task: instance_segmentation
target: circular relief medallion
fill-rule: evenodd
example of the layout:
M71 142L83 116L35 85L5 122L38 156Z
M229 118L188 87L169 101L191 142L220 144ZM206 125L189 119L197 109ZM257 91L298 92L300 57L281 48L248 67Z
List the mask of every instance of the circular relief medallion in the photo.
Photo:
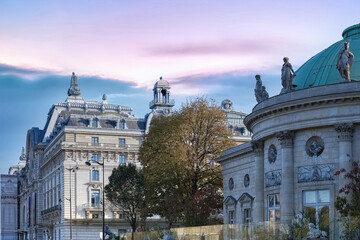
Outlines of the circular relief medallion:
M276 147L272 144L271 144L268 150L268 160L270 164L275 162L277 157L277 151Z
M234 186L234 182L233 178L230 178L228 184L230 190L233 190Z
M321 155L324 149L324 144L323 140L319 137L318 136L314 136L310 138L309 138L307 142L306 141L305 149L307 154L311 157L316 157Z
M249 186L250 182L250 178L248 174L247 173L244 177L244 186L247 187Z

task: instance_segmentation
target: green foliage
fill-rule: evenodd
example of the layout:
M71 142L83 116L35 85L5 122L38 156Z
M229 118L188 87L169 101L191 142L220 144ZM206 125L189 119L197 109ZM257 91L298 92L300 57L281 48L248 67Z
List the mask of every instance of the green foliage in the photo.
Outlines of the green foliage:
M109 184L105 186L105 191L107 199L115 206L123 210L127 217L127 219L132 227L133 231L135 231L137 226L137 221L139 217L139 214L142 215L146 214L145 189L145 183L143 175L141 171L137 170L135 166L130 164L131 165L119 165L118 168L114 169L109 179Z
M336 172L335 175L342 177L349 180L349 182L339 190L340 196L337 196L335 203L335 207L340 213L342 218L341 221L343 226L342 237L344 239L353 239L360 238L360 171L359 162L350 159L353 168L349 171L342 169Z
M216 105L214 101L203 98L197 98L186 103L179 112L167 117L156 117L152 122L149 132L140 149L140 161L142 165L146 182L146 194L152 213L165 216L170 226L178 219L190 220L190 216L197 218L189 221L187 225L201 225L206 224L211 212L221 206L221 194L222 184L221 167L214 162L220 155L222 151L234 145L232 138L225 124L226 118L220 107ZM213 197L218 202L211 202L205 207L205 200ZM211 197L203 193L207 189L211 189ZM191 202L196 204L200 209L195 209ZM193 216L193 212L202 212L197 216Z

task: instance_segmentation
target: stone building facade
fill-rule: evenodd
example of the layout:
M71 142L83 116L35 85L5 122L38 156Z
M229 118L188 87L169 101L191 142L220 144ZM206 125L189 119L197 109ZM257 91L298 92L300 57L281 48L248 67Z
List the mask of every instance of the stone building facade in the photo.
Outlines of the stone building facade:
M360 160L360 61L354 61L350 76L352 81L344 82L336 69L337 54L346 42L351 41L350 49L355 56L360 56L360 25L355 25L343 31L344 39L331 46L312 58L296 71L294 83L298 87L293 91L278 95L258 103L244 121L249 130L253 132L252 141L224 151L218 161L222 166L224 193L224 222L230 224L236 223L243 224L256 224L267 222L273 227L273 223L290 223L296 213L305 212L319 229L326 231L331 239L339 239L339 230L337 221L339 214L333 206L340 189L345 185L347 180L342 176L334 176L335 172L343 168L348 170L352 168L349 159ZM277 230L275 226L273 230L275 234Z
M17 231L20 239L58 240L65 239L99 239L99 235L102 230L102 217L104 213L106 224L115 235L131 229L125 218L125 214L121 209L117 209L105 200L105 212L102 211L102 197L103 169L105 186L113 169L119 165L131 163L139 166L138 151L143 139L149 128L151 119L159 115L171 114L175 102L170 97L170 85L166 80L160 79L155 85L153 99L149 105L151 112L143 118L135 118L130 107L108 104L106 95L103 96L102 102L85 101L81 96L81 92L77 82L77 77L73 74L66 101L54 104L50 109L44 129L34 128L30 129L27 134L26 149L23 155L26 163L19 176L19 223ZM243 141L250 140L250 136L247 130L240 132L236 130L234 135ZM245 114L230 110L234 115L238 114L236 125L242 124ZM87 161L91 162L91 166L86 165ZM149 219L150 223L157 220Z
M17 179L16 175L9 175L1 174L0 177L1 190L0 197L1 198L0 207L1 211L0 216L1 221L0 226L0 239L5 240L12 240L17 239L17 234L16 232L18 207L17 202Z

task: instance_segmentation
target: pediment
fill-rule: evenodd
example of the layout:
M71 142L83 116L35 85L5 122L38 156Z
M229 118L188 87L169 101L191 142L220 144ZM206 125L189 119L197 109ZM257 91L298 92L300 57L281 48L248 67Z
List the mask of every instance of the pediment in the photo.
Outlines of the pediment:
M242 203L245 202L250 202L254 200L254 197L252 196L248 193L244 193L239 197L238 201Z
M224 204L227 205L233 205L234 204L235 205L237 201L234 197L230 196L226 197L226 199L224 200Z

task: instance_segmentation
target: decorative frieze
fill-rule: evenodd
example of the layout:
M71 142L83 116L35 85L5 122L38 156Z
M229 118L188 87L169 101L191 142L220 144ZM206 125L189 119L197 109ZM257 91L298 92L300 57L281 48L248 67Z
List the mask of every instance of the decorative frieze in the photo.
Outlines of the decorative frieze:
M267 172L265 175L265 187L269 187L281 185L282 179L282 177L281 170L274 170L276 171Z
M333 180L334 178L334 165L332 164L322 164L324 165L319 165L303 166L298 168L298 181L299 183L303 182L324 181Z
M352 140L354 131L354 127L353 123L339 123L334 126L336 131L337 131L339 135L338 134L338 139L343 141L347 141Z
M275 134L278 139L280 142L282 147L292 147L293 143L293 138L294 140L295 133L294 131L286 130L287 131L282 131L278 132Z

